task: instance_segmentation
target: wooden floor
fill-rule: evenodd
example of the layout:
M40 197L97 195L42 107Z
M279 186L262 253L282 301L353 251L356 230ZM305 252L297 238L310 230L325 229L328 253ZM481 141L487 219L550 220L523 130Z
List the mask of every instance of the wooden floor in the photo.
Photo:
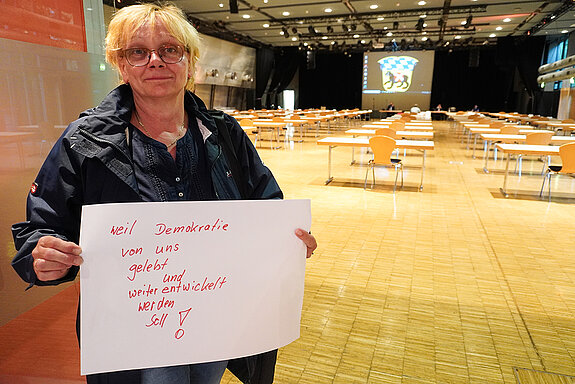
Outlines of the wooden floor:
M281 150L259 149L262 157L275 174L287 197L312 199L313 231L320 246L308 263L300 339L280 350L275 383L575 383L575 181L567 177L554 181L552 202L539 198L541 163L534 159L523 159L523 176L512 175L508 184L510 195L505 199L499 191L503 178L501 160L490 165L495 170L485 175L482 158L473 159L449 122L436 122L435 150L428 153L423 192L418 192L421 154L412 150L402 157L405 164L405 187L393 194L392 174L387 170L378 170L375 189L362 189L368 154L355 152L359 164L350 166L351 148L336 148L333 152L333 182L326 186L328 149L316 145L314 137L307 137L304 143L289 143ZM0 328L0 383L70 383L79 381L78 352L73 331L77 291L75 285ZM223 383L239 383L226 372Z

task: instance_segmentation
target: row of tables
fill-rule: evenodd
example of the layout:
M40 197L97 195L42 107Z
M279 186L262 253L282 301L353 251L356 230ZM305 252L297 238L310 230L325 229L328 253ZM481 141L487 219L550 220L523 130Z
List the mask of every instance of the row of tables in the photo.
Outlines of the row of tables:
M498 113L500 114L490 114L495 118L511 120L505 122L506 126L515 126L519 128L519 134L501 134L501 128L492 128L490 123L465 122L461 117L458 122L468 131L468 149L470 138L473 136L472 158L475 158L475 153L477 138L481 138L484 142L484 164L483 171L489 174L488 162L490 149L493 145L495 158L497 151L501 151L506 156L503 183L500 191L505 197L509 196L507 188L510 170L509 166L512 155L537 156L557 156L559 153L559 146L568 143L575 142L575 136L563 136L555 135L550 138L550 145L539 145L525 144L527 134L540 131L539 127L543 126L568 131L575 128L575 124L556 121L548 121L542 124L540 120L530 120L524 116L511 115ZM517 122L529 122L535 125L531 125L517 124ZM549 129L544 130L548 133Z

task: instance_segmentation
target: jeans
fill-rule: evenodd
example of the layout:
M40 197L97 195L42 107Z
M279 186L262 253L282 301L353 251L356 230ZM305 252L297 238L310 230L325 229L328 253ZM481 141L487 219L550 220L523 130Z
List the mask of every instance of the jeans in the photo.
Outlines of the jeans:
M142 369L142 384L219 384L227 366L227 360L225 361L220 361L205 363L165 367Z

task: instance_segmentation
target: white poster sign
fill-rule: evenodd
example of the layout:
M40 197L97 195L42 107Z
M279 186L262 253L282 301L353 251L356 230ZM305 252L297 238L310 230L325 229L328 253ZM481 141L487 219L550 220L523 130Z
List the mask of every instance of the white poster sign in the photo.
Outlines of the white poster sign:
M311 223L310 200L261 200L257 201L228 201L108 204L85 206L82 215L81 240L84 262L80 269L81 292L81 373L85 374L223 360L260 353L287 345L298 338L304 286L306 246L293 234L296 228L309 230Z

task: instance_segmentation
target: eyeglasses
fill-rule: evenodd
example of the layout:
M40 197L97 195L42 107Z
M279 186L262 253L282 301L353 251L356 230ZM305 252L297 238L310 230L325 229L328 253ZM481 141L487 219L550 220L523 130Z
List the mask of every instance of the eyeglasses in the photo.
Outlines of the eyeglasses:
M177 45L163 45L157 49L135 48L125 49L123 52L126 59L129 64L134 67L140 67L148 65L150 61L152 52L155 52L164 63L169 64L174 64L179 62L183 59L184 53L184 47Z

